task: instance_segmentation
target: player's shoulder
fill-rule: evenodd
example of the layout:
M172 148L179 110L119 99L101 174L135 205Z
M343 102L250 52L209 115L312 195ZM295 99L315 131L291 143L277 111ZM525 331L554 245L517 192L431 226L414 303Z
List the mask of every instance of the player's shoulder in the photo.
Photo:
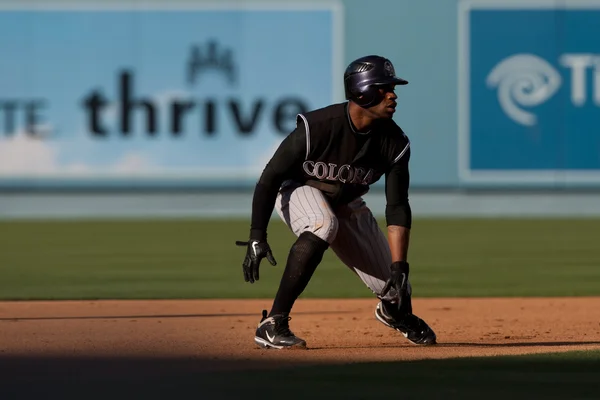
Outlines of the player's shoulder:
M337 103L309 111L304 113L298 114L298 118L304 119L310 123L314 123L317 124L345 117L345 111L346 103Z
M381 150L382 154L389 161L389 165L395 165L401 158L410 159L410 140L401 127L395 122L395 121L391 120L382 120L378 127L377 131L379 135L380 141L378 146Z
M388 119L381 121L378 127L378 131L379 133L385 141L391 144L395 144L403 147L409 144L410 140L408 136L402 128L392 119Z

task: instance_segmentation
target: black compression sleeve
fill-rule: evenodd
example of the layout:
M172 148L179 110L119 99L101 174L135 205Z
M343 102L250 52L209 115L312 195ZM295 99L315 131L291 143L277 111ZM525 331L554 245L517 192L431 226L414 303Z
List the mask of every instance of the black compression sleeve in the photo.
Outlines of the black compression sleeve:
M278 186L269 186L258 182L255 188L252 205L252 214L251 225L250 240L257 240L261 241L266 240L266 232L270 216L274 207L278 190Z
M408 197L408 193L410 182L409 166L410 150L386 173L385 184L386 199L387 201L385 213L387 225L396 225L405 227L410 229L412 224L412 213Z
M266 231L275 203L278 191L284 180L289 178L290 174L303 162L306 154L306 136L304 124L300 123L295 130L284 139L269 162L264 169L254 191L252 206L251 228L250 237L251 240L266 240Z

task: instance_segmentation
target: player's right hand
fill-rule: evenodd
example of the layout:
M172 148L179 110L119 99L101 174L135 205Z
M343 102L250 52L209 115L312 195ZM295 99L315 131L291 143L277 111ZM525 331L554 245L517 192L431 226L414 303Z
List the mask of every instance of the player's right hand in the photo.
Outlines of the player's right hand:
M272 254L270 247L266 241L251 240L246 242L242 241L236 241L236 245L241 246L246 246L246 254L242 265L243 267L244 278L246 282L254 283L254 282L259 280L259 268L261 260L266 257L269 262L274 266L277 264Z
M390 289L394 288L398 296L398 308L400 311L402 304L402 299L404 299L407 293L408 287L409 263L404 261L393 262L390 268L391 269L390 276L381 292L380 296L382 297L386 295L390 290Z

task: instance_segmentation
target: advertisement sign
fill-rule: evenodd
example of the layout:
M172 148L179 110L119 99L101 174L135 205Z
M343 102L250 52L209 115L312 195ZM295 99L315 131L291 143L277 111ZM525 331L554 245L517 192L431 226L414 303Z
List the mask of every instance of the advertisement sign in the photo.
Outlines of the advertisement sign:
M600 39L600 1L462 1L459 7L459 94L460 98L459 125L459 177L464 183L507 184L554 184L564 182L588 184L600 184Z
M29 10L16 3L0 8L0 185L35 185L162 184L233 184L245 181L255 181L283 137L293 130L297 113L343 100L341 14L338 2L274 4L276 3L221 2L180 5L176 2L136 3L135 7L74 2L52 5L49 1Z

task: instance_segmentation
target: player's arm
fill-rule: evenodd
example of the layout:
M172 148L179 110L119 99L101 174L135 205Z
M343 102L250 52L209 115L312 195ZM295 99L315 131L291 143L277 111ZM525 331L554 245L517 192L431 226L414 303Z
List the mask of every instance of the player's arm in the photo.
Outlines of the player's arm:
M407 261L408 255L408 250L410 239L410 229L403 226L397 225L388 225L387 229L388 231L388 239L390 247L393 262L400 261Z
M242 264L245 282L253 283L259 280L259 269L261 260L266 257L272 265L276 265L276 261L267 242L267 228L275 203L279 188L298 162L302 162L306 152L306 139L304 125L299 123L299 127L284 139L264 169L256 185L253 197L250 236L249 242L236 241L236 245L246 246L246 255Z
M256 185L253 197L252 208L250 240L266 240L268 224L273 211L279 188L285 179L289 178L291 172L298 164L303 162L306 154L306 137L304 124L298 124L298 127L284 139L264 169Z
M407 151L391 168L386 174L385 186L386 198L387 202L386 207L385 214L388 232L388 241L392 257L391 274L384 287L381 294L383 297L393 286L399 294L399 298L398 307L401 308L402 300L406 294L407 290L409 270L408 255L408 251L410 240L410 231L412 224L412 213L408 198L408 193L410 182L409 166L410 150L407 146Z
M385 189L387 202L386 207L385 214L388 233L388 240L393 262L402 261L407 261L410 238L410 231L412 224L412 213L408 196L410 181L409 167L410 151L409 149L396 164L395 163L386 175Z

